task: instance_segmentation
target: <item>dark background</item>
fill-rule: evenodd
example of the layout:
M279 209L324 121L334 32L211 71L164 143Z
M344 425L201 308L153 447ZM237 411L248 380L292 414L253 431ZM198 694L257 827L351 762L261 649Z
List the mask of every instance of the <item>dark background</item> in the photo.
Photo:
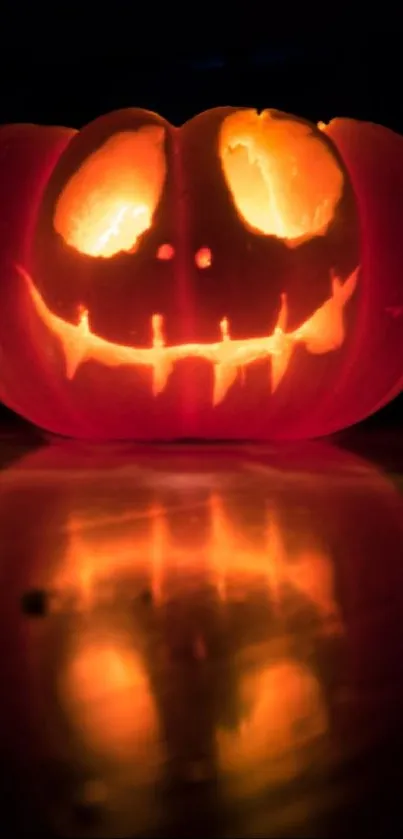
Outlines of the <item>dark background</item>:
M249 4L239 13L232 7L237 34L229 34L231 19L227 13L227 32L218 29L217 11L194 5L191 25L175 8L150 6L150 20L144 20L136 3L112 4L113 12L100 4L57 5L43 9L4 4L0 17L0 123L27 122L81 126L104 112L133 105L158 112L177 125L201 111L217 105L245 105L277 108L315 121L327 121L338 115L378 122L403 134L403 17L387 18L386 12L377 7L377 15L370 21L368 10L361 29L353 32L351 18L341 15L320 26L324 9L313 26L297 22L291 6L282 23L273 23L268 5L258 14ZM367 429L401 427L403 420L403 395L362 425ZM9 411L0 406L0 423L8 425L18 422Z

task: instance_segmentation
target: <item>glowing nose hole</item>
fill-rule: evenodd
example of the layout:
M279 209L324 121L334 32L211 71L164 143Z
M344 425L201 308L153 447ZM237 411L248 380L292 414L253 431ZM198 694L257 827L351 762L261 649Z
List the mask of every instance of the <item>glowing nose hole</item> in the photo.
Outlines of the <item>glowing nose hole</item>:
M207 268L211 266L212 262L212 255L211 250L207 247L202 247L196 252L195 257L195 262L197 267L201 269Z
M164 261L167 261L173 258L175 253L174 248L171 244L165 244L161 245L158 249L157 254L157 258Z

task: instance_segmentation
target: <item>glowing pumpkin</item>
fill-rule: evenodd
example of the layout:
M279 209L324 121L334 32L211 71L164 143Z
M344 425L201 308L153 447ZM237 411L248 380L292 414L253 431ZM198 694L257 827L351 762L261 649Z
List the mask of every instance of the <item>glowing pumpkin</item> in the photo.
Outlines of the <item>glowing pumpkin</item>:
M152 113L128 108L98 119L80 131L12 126L0 131L0 195L11 221L0 236L1 280L0 338L2 351L1 396L8 405L43 427L63 435L94 438L290 438L324 434L361 419L399 391L402 375L403 251L398 233L402 209L403 139L385 129L342 120L317 127L275 111L217 108L195 117L178 130Z
M401 498L390 482L365 461L322 445L264 456L249 450L237 455L215 447L202 458L193 450L157 448L154 459L144 454L64 445L45 448L27 456L0 475L0 528L4 553L1 608L2 744L10 732L13 760L17 760L17 742L21 742L24 761L51 767L51 782L43 776L45 809L52 807L69 822L62 835L73 835L71 800L97 797L111 823L109 835L134 835L141 821L145 833L156 816L167 822L176 799L184 816L183 781L219 779L219 793L236 813L236 834L241 829L237 810L247 798L256 808L266 806L265 835L279 835L277 820L293 818L294 782L311 767L324 778L331 763L347 758L364 737L390 723L392 710L385 714L385 697L392 695L397 720L401 715L400 640L393 617L402 613L401 552L403 525ZM47 609L40 620L20 612L23 594L35 588L46 592ZM179 795L163 795L166 779L175 784L179 776ZM205 810L205 785L191 806ZM280 786L284 793L273 809L271 792ZM318 814L317 793L311 805ZM250 825L251 806L244 811ZM379 575L379 556L385 558Z

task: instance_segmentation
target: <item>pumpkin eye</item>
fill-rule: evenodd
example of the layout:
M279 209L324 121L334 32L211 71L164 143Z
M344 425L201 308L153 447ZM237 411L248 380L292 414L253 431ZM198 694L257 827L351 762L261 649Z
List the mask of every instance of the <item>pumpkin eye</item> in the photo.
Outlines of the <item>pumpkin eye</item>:
M161 196L166 174L166 162L164 148L164 130L161 126L149 125L135 131L122 132L112 136L96 151L88 157L67 183L57 201L54 218L54 227L68 245L86 255L108 258L120 252L131 252L135 250L140 236L152 225L153 217Z
M336 206L343 193L344 177L341 167L320 133L316 134L312 127L302 122L276 117L275 112L239 111L227 117L222 124L219 139L219 155L224 175L237 211L248 225L261 233L283 239L289 245L297 244L311 237L325 233L334 216Z

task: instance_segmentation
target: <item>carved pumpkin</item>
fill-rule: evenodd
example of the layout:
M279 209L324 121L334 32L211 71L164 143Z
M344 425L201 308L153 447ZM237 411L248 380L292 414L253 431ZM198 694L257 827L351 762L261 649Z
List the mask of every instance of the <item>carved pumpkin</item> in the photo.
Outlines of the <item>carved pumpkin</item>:
M64 435L94 438L289 438L324 434L361 419L399 390L402 375L403 341L401 328L403 251L397 231L403 207L401 184L402 139L385 129L341 120L319 128L276 111L218 108L195 117L178 130L152 113L128 108L98 119L80 131L12 126L0 131L0 193L9 221L0 238L1 277L0 322L2 398L11 407L45 428Z
M4 749L10 731L13 762L20 740L25 761L43 766L44 805L64 826L63 835L73 835L71 801L98 802L111 828L107 835L132 835L161 817L166 824L178 799L181 818L186 818L184 794L163 796L164 783L219 779L219 793L235 811L247 799L270 813L264 835L279 835L277 820L293 816L294 782L310 767L325 779L332 763L350 757L358 745L392 720L384 704L390 694L400 721L400 640L393 617L402 613L401 554L403 520L401 498L391 484L367 462L320 444L289 455L207 450L201 464L198 451L157 448L154 459L137 453L65 446L45 447L2 472L0 483L0 527L4 554L1 614L2 740ZM45 614L37 619L19 611L22 595L32 589L46 592ZM273 810L271 793L282 786L284 806ZM204 812L208 791L202 783L197 803ZM244 809L250 825L250 805ZM379 556L385 558L379 575ZM317 815L317 793L312 804ZM21 503L25 519L21 529Z

